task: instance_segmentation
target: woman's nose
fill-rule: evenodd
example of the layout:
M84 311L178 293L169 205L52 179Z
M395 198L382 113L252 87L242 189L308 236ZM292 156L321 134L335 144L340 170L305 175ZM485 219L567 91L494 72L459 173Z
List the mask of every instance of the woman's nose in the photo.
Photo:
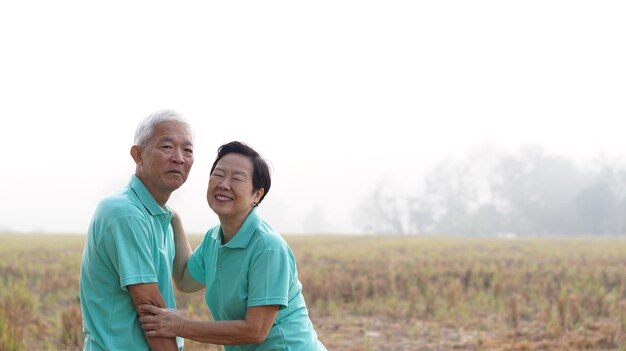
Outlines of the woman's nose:
M219 189L223 189L228 190L230 187L230 185L228 181L224 178L218 183L218 187Z

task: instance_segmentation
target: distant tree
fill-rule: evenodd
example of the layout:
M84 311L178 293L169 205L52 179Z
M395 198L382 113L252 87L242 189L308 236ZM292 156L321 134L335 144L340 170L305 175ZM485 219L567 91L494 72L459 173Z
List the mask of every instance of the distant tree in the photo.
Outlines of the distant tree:
M391 187L388 182L379 182L370 196L366 198L353 215L353 219L356 224L360 226L365 233L386 234L398 235L419 234L424 232L431 223L431 214L428 208L419 198L405 194L397 194L390 191Z
M626 233L625 223L626 215L626 172L617 168L617 166L604 165L600 165L600 169L590 176L590 182L577 195L572 202L572 216L575 226L572 233L577 234L606 234L613 235Z
M415 196L407 198L408 218L408 229L405 231L410 234L422 234L433 233L434 229L434 220L432 208L425 198Z
M413 234L420 233L474 235L493 235L501 233L524 235L611 235L626 234L626 170L623 162L596 160L585 167L564 156L549 154L541 146L526 146L515 152L503 152L488 145L482 145L471 150L465 158L445 159L428 171L422 181L423 186L416 186L412 194L392 192L390 182L379 183L370 197L359 210L360 223L366 232L386 234Z
M518 154L505 157L499 161L494 170L494 181L492 188L495 195L506 205L509 228L520 234L546 235L559 234L571 231L570 204L584 183L584 177L572 161L564 157L546 154L541 147L526 147Z
M425 178L425 197L432 208L433 216L435 224L432 229L437 233L448 234L457 234L461 233L465 234L465 230L468 226L469 218L470 215L468 209L471 204L476 198L475 182L467 176L470 165L465 162L453 159L448 159L441 162L428 173Z
M353 219L356 224L360 226L365 233L386 234L404 234L404 229L402 223L402 216L397 195L388 195L385 191L385 182L379 182L373 192L364 200L362 204L353 215Z
M422 207L430 205L433 219L430 228L430 232L448 234L481 235L496 233L502 230L504 224L500 208L501 204L494 196L492 184L493 180L493 169L499 158L501 151L491 144L481 144L471 149L466 158L460 159L449 158L442 161L426 174L425 180L424 203Z

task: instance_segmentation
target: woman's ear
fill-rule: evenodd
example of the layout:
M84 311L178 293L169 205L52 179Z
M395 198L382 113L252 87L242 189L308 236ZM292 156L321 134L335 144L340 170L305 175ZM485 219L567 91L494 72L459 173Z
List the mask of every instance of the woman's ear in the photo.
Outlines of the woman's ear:
M256 197L254 202L258 204L263 196L265 192L264 188L259 188L256 192L255 197Z

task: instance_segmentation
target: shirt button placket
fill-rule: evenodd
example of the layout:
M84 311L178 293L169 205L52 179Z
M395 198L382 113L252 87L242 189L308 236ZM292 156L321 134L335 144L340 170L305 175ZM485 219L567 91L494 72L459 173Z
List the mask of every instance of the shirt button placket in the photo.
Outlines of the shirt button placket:
M217 263L217 269L220 270L221 270L222 266L221 260L222 248L220 248L222 247L218 248Z

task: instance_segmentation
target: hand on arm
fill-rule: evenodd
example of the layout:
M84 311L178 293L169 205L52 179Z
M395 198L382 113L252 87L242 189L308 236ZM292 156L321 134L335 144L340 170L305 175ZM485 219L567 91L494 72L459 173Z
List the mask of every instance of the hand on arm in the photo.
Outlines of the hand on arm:
M174 234L175 252L172 275L174 283L178 289L183 292L195 292L205 287L192 278L187 268L187 263L192 253L181 219L177 212L170 209L172 213L172 217L171 222Z
M163 299L158 289L157 283L148 283L144 284L140 284L130 285L127 287L133 301L136 310L141 318L146 312L138 307L141 305L149 305L156 308L165 306ZM178 347L175 338L169 337L156 337L150 336L144 333L147 342L151 350L155 351L168 350L177 351Z
M260 344L265 340L271 329L278 313L279 305L248 307L245 320L217 321L191 321L182 318L173 311L148 305L144 305L140 307L146 314L139 319L147 336L170 336L175 335L202 342L223 345L252 344Z
M185 320L177 314L175 310L161 308L150 305L141 305L140 308L145 313L140 319L145 335L149 337L174 337L181 334L185 326Z

